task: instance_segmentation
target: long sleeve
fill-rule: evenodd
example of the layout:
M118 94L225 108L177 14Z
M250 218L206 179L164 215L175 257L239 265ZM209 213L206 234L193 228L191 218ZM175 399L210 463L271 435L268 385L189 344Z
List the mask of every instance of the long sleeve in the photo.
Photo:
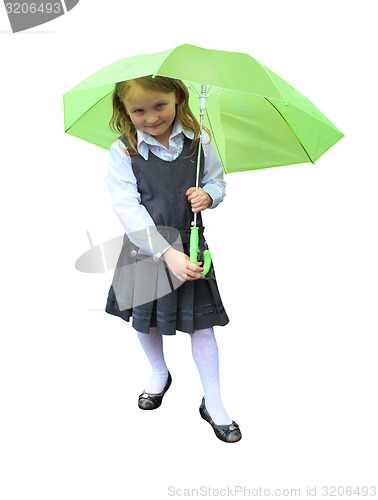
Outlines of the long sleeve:
M141 203L141 198L137 186L137 182L133 172L130 159L121 149L119 140L111 146L109 153L109 164L106 177L109 189L112 208L118 217L126 232L130 240L139 248L141 253L157 257L159 257L171 246L160 234L157 230L153 220L147 210Z
M216 208L226 195L226 183L223 179L223 167L212 143L208 143L208 136L204 131L204 141L203 148L205 156L204 174L203 174L201 186L212 198L213 202L210 208Z

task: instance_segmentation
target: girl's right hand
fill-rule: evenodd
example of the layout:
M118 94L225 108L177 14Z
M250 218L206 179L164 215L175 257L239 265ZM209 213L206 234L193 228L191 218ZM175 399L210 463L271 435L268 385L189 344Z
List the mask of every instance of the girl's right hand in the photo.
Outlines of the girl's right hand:
M202 262L198 262L197 265L191 262L189 256L171 247L161 256L162 260L166 262L169 268L179 281L185 282L186 281L192 281L198 279L204 279L204 275L199 273L203 271Z

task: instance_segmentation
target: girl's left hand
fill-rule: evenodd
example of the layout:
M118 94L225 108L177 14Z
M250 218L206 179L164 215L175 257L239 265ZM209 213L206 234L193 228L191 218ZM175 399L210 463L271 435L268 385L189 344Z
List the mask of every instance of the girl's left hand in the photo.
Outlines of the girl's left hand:
M192 208L192 212L197 213L204 210L213 203L213 201L209 194L200 188L196 191L196 187L191 187L185 193L187 196Z

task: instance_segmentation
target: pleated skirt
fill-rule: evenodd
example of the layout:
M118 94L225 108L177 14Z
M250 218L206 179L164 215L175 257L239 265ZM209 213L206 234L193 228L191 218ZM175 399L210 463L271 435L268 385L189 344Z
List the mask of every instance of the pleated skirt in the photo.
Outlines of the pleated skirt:
M133 328L143 333L148 333L151 327L156 327L159 333L165 335L173 335L178 331L192 333L196 330L217 326L224 326L229 323L229 319L222 302L217 283L213 263L204 279L195 280L181 283L171 272L166 264L160 259L136 256L138 250L125 235L124 242L109 292L105 309L107 313L117 316L128 322L132 319ZM199 244L199 256L198 260L203 262L202 253L208 246L201 230ZM184 252L189 255L190 248L188 234L182 238L182 247Z

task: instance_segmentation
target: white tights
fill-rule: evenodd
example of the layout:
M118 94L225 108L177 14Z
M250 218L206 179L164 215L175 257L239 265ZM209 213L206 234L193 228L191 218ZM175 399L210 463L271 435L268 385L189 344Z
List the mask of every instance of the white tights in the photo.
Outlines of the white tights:
M190 334L193 357L198 369L204 391L206 409L216 424L221 425L226 425L232 423L232 419L230 418L225 410L221 399L219 377L219 365L218 350L213 328L206 328L208 329L197 330ZM162 391L167 380L168 370L164 357L163 348L163 336L157 332L157 328L150 328L150 333L148 334L137 332L138 337L149 361L152 368L152 377L144 389L146 393L158 393Z

